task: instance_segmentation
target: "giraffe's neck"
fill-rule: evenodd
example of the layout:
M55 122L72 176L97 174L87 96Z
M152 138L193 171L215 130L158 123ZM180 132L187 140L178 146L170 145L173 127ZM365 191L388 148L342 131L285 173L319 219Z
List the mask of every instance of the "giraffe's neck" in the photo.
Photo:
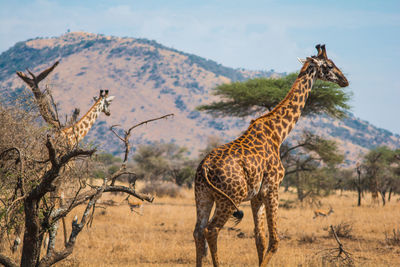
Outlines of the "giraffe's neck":
M315 67L306 62L303 66L297 78L286 96L273 110L257 119L256 121L265 125L272 134L273 141L280 145L285 139L291 131L298 120L304 107L310 91L316 78L316 71Z
M75 145L84 138L91 128L101 112L101 110L102 98L99 98L96 102L89 110L80 120L70 127L66 128L62 130L62 133L68 141L71 146Z

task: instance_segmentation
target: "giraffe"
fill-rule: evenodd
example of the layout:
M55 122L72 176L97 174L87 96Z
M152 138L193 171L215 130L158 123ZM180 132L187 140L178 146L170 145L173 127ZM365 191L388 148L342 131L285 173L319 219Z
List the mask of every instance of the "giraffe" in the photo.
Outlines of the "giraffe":
M62 129L59 135L65 139L70 146L76 146L78 142L82 140L90 130L100 113L103 112L106 116L110 116L110 111L109 107L111 103L115 96L108 96L108 90L105 90L105 94L103 90L100 90L100 94L99 97L94 97L95 102L93 106L89 110L80 120L73 125L69 127Z
M110 111L109 107L111 103L115 96L108 96L109 90L100 90L100 94L99 97L95 97L93 98L95 102L86 114L77 122L71 126L61 129L61 131L55 134L55 138L58 142L60 149L63 150L62 146L70 147L75 147L86 135L89 131L102 111L106 116L110 116ZM61 189L58 183L57 190ZM58 197L58 192L56 192L56 197ZM73 165L72 161L69 166ZM63 193L61 196L63 197Z
M195 179L195 195L197 219L195 229L193 233L196 245L196 266L202 266L202 260L207 254L207 243L210 249L213 265L219 266L217 250L217 240L219 232L232 215L238 224L243 216L243 212L238 208L241 202L250 200L255 227L254 232L259 262L259 266L266 266L278 248L277 218L278 204L278 188L284 176L284 168L281 162L279 148L298 120L307 98L315 80L319 79L336 83L342 87L348 86L348 81L342 73L327 56L325 46L317 45L318 55L309 57L301 61L303 65L297 78L287 95L273 110L252 121L246 131L235 140L214 149L202 160L197 169ZM265 234L265 221L267 221L269 236L268 248ZM216 203L213 216L209 222L209 218L214 202Z
M55 133L55 138L59 143L60 147L64 145L71 148L77 145L79 141L83 139L89 131L102 111L106 116L110 116L110 111L109 107L115 96L108 96L109 90L100 90L99 98L98 96L93 98L95 102L86 114L77 122L71 126L64 128L59 132ZM62 203L65 193L68 195L68 191L64 193L66 185L71 181L60 180L60 179L55 182L57 188L51 194L51 198L54 204L56 204L56 199L59 199L59 205L62 205ZM64 233L64 241L67 242L66 231L66 227L65 220L66 219L62 218L63 229ZM74 163L72 162L68 165L71 167Z

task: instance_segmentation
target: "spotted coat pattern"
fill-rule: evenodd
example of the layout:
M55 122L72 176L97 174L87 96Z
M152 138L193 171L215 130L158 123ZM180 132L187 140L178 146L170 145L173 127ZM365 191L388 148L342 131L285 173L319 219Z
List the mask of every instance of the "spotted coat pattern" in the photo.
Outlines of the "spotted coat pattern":
M252 121L249 127L240 137L233 141L216 148L205 157L198 167L195 178L195 195L197 215L197 220L194 235L196 246L196 265L201 267L203 258L207 252L207 242L209 246L214 266L218 266L217 239L220 230L232 215L239 221L244 216L238 207L241 202L250 200L255 226L254 230L259 261L260 266L265 266L278 248L278 238L276 226L278 203L278 188L284 176L284 169L280 159L279 149L282 143L293 128L300 116L313 84L316 79L329 80L344 86L348 85L346 78L326 56L325 47L317 45L318 56L307 58L297 78L287 96L270 112ZM268 249L265 234L265 221L267 221L269 234L269 240ZM209 217L214 201L216 205L214 215L209 222Z
M111 102L114 97L106 94L105 95L101 92L99 98L95 98L96 102L94 104L84 116L80 120L70 127L61 130L61 134L63 138L65 138L70 146L74 146L85 137L102 111L108 116L110 115L109 106Z

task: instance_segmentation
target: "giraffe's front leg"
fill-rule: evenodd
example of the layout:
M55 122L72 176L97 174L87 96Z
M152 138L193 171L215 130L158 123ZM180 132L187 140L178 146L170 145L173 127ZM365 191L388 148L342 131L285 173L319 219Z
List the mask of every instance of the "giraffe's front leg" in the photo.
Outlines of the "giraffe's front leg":
M263 260L264 255L266 251L267 246L266 245L267 243L265 233L265 220L266 222L265 206L260 196L256 197L251 200L251 205L253 216L255 228L254 229L255 239L259 261L259 265L261 265Z

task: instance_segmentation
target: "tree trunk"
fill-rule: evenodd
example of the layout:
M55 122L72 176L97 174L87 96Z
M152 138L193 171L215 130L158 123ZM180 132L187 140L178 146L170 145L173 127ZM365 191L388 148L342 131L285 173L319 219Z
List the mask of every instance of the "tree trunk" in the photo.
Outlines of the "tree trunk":
M25 201L24 205L25 217L25 230L24 234L22 251L21 262L21 266L28 266L26 267L36 266L40 256L40 247L41 243L40 236L40 225L38 213L38 205L37 200L33 200L28 197Z
M386 190L380 192L382 200L383 206L385 206L386 202Z
M388 202L390 202L392 193L393 192L393 188L391 187L390 186L388 197Z
M358 201L357 206L360 207L361 205L362 190L361 183L361 166L359 165L357 165L357 169L355 170L357 170L358 180L357 188L358 196Z
M299 162L297 162L296 171L296 183L298 199L301 201L299 202L303 202L304 198L304 194L302 186L299 168Z

